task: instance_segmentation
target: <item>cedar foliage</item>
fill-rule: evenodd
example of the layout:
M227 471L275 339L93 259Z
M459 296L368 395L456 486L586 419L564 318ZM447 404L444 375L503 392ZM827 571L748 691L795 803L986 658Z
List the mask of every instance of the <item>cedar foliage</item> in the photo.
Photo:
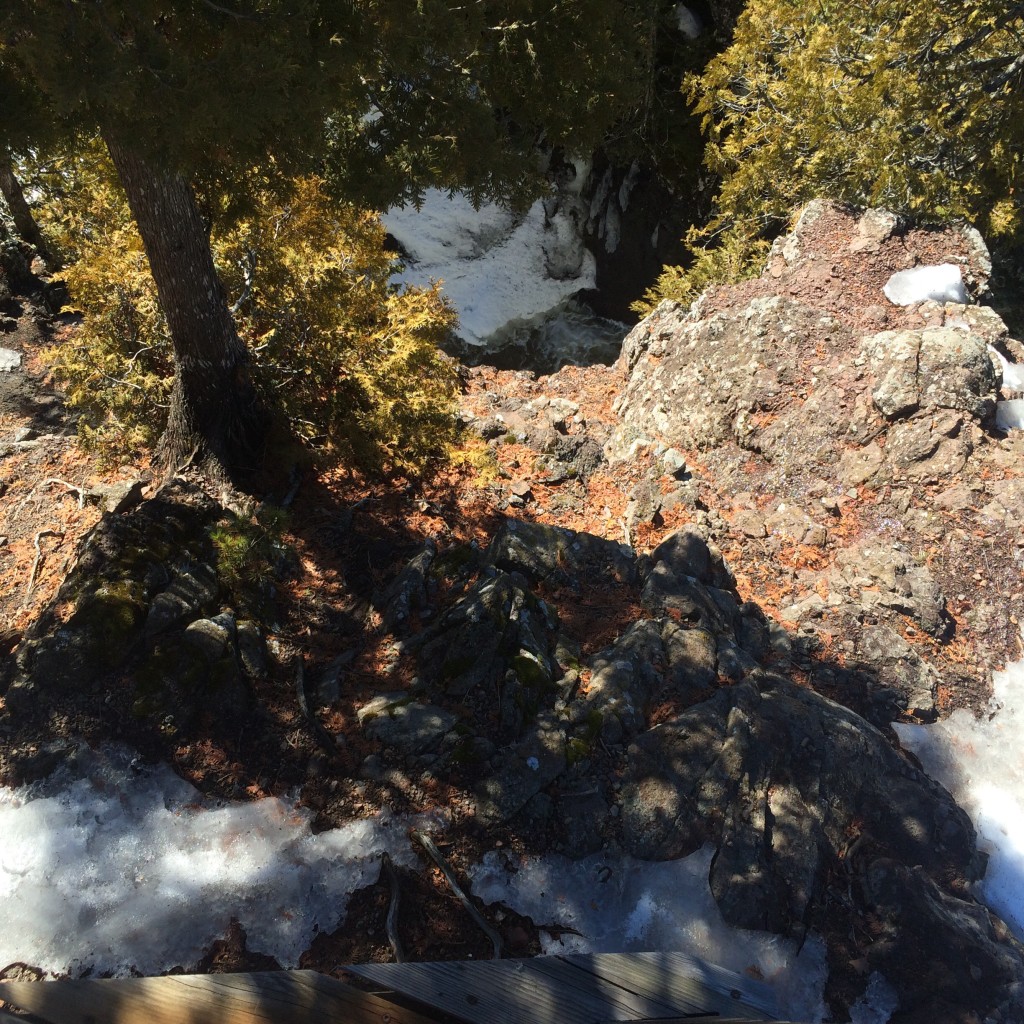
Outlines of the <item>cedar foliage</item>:
M820 194L857 205L881 206L914 218L967 218L995 243L1018 244L1024 230L1021 213L1021 144L1024 140L1024 4L995 0L937 5L920 0L878 0L869 4L795 0L751 0L738 22L732 45L683 84L707 133L705 165L720 178L715 214L708 225L689 234L692 268L668 268L644 303L645 310L664 297L688 301L709 283L757 272L768 238L786 222L793 208Z
M211 242L217 267L269 408L279 403L295 434L322 458L343 460L371 471L400 470L414 475L445 455L455 436L456 368L439 350L457 321L438 289L398 289L389 283L396 264L384 247L384 230L376 214L330 200L320 179L305 176L288 182L253 173L243 203L237 192L208 204L215 216ZM163 429L174 372L173 351L143 248L112 167L100 143L91 142L44 166L35 165L33 179L52 198L43 208L44 227L69 265L65 276L75 304L84 314L82 325L48 355L52 372L67 390L69 404L79 412L82 439L109 459L130 457L154 444Z
M463 5L427 0L235 0L171 3L166 0L5 0L0 6L0 145L20 154L78 134L103 137L125 183L161 293L177 370L159 454L166 467L194 458L217 474L240 481L257 466L269 410L260 408L244 347L221 299L196 196L214 210L223 196L251 195L273 219L272 203L289 203L288 183L320 177L335 199L377 209L419 198L428 186L463 190L474 200L489 198L522 204L544 191L538 151L591 152L614 121L638 102L637 64L646 0L481 0ZM364 395L352 413L395 458L409 431L401 422L428 424L434 403L394 392L384 374L393 371L425 373L428 391L443 375L420 346L424 337L438 332L439 307L414 323L409 297L380 301L372 358L367 347L337 375L345 390ZM249 190L254 168L274 169L283 190ZM327 444L342 443L339 419L307 431ZM369 281L378 279L372 261L361 255ZM352 368L375 365L369 379Z

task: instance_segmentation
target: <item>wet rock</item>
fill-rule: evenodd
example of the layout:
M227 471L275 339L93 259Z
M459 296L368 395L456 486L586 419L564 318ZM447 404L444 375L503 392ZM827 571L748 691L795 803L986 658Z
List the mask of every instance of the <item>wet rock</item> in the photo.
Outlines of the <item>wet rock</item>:
M519 743L503 749L498 756L501 767L497 773L482 782L477 789L476 810L478 819L486 826L495 825L512 817L526 805L528 801L562 774L566 768L565 735L558 721L553 715L545 714L540 716Z
M510 519L505 521L493 539L487 551L487 559L500 569L522 573L533 581L548 580L566 582L574 579L630 581L636 577L635 564L632 551L623 545L588 534L550 526Z
M719 691L709 700L642 734L629 748L629 765L622 791L624 843L635 856L672 857L691 849L707 834L719 845L709 882L725 919L736 926L799 933L811 902L821 897L829 868L849 842L851 824L870 832L875 842L905 863L977 877L979 868L970 821L946 793L901 758L877 730L851 711L778 677L760 675L756 686L751 680Z
M898 634L889 627L864 627L857 641L857 656L877 676L878 682L889 691L894 691L902 697L900 704L905 709L917 713L919 717L929 718L933 716L938 685L941 680L938 672L930 665Z
M445 709L416 701L406 691L397 693L381 695L358 710L358 719L368 737L384 746L408 754L416 754L437 748L457 722L457 717Z
M436 544L429 537L424 543L423 548L408 564L395 579L373 602L380 611L385 625L392 632L401 633L408 628L411 616L428 608L427 580L429 571L437 553Z
M413 638L411 646L419 651L418 661L425 684L452 697L463 697L482 688L502 694L504 735L517 735L520 727L542 706L560 672L554 659L556 619L553 609L528 591L526 580L518 574L493 571L493 575L484 576L453 606L442 615L434 626Z
M579 277L587 249L583 243L582 230L588 214L587 206L579 196L569 192L560 192L544 200L545 228L541 245L548 276L554 280L574 280Z
M999 927L987 909L969 899L961 899L941 891L920 867L901 864L889 858L878 858L871 863L864 876L865 899L879 917L881 932L868 947L869 966L883 973L899 989L901 1010L923 1020L960 1019L959 1007L969 1006L986 1015L986 1020L1024 1020L1024 946ZM906 949L914 949L915 956L906 956Z

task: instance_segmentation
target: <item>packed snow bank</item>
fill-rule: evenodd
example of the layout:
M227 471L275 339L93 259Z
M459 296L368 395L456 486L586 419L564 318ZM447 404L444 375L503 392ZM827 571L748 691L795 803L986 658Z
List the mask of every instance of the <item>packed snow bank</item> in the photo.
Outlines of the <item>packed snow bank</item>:
M939 724L922 726L899 724L894 726L904 747L918 756L928 774L944 785L971 816L979 835L979 847L990 855L986 875L977 888L977 895L1006 921L1018 938L1024 940L1024 745L1020 742L1024 729L1024 660L993 676L993 694L986 712L979 719L961 709Z
M386 849L399 864L416 862L405 833L408 825L384 814L313 836L309 813L288 800L273 799L223 806L209 801L166 766L138 766L126 749L82 750L75 776L63 769L45 782L14 791L0 787L0 965L20 960L54 973L104 972L153 974L194 963L236 916L248 934L249 949L273 955L286 966L294 966L318 929L334 929L344 915L350 892L377 879L380 853Z
M959 266L949 263L932 266L920 266L893 274L883 289L886 296L894 305L905 306L928 300L943 302L968 303L968 296L962 280L962 274Z
M420 211L410 207L393 209L384 215L385 226L411 257L397 281L425 287L435 280L444 281L444 291L460 314L460 335L471 345L484 346L489 338L511 321L525 321L545 313L580 290L595 287L596 266L592 255L583 249L580 273L558 281L548 275L545 245L564 242L565 233L579 230L557 219L548 227L542 202L537 202L522 216L489 203L476 210L465 196L432 190L427 193Z
M709 846L684 859L653 863L625 857L612 859L599 854L575 862L559 855L524 857L502 851L488 853L481 864L470 872L474 893L487 903L500 902L542 926L547 924L575 930L542 941L544 953L666 951L688 953L741 974L765 980L774 986L782 1019L820 1022L827 1013L822 994L827 974L824 946L819 938L810 936L799 951L796 942L772 935L735 929L725 924L711 894L707 881L714 850Z

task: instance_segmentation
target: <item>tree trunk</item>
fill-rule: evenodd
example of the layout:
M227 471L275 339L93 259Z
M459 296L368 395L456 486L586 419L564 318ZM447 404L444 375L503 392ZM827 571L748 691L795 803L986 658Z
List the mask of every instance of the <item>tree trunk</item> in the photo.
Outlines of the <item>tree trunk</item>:
M192 186L179 174L156 168L118 139L105 138L142 239L174 347L175 373L168 423L157 454L170 469L192 460L234 479L253 471L258 464L265 423L250 375L247 349L239 337L213 264L208 234L196 204Z
M20 183L17 178L10 158L7 153L0 152L0 192L6 200L16 229L23 240L34 247L45 260L48 254L43 237L26 200Z

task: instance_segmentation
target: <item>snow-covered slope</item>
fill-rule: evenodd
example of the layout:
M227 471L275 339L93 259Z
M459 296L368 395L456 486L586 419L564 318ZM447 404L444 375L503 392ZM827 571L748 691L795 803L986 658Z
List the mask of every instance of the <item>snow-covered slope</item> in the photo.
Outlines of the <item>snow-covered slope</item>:
M596 271L593 256L582 247L579 232L567 213L559 212L548 218L542 202L535 203L525 214L516 214L495 205L485 205L476 211L466 197L433 190L427 193L421 208L395 208L384 215L384 224L409 255L400 282L424 286L437 279L444 282L444 291L460 313L460 334L469 345L485 346L490 338L512 321L521 323L539 318L581 289L594 288ZM552 253L578 244L579 270L569 276L551 277Z

